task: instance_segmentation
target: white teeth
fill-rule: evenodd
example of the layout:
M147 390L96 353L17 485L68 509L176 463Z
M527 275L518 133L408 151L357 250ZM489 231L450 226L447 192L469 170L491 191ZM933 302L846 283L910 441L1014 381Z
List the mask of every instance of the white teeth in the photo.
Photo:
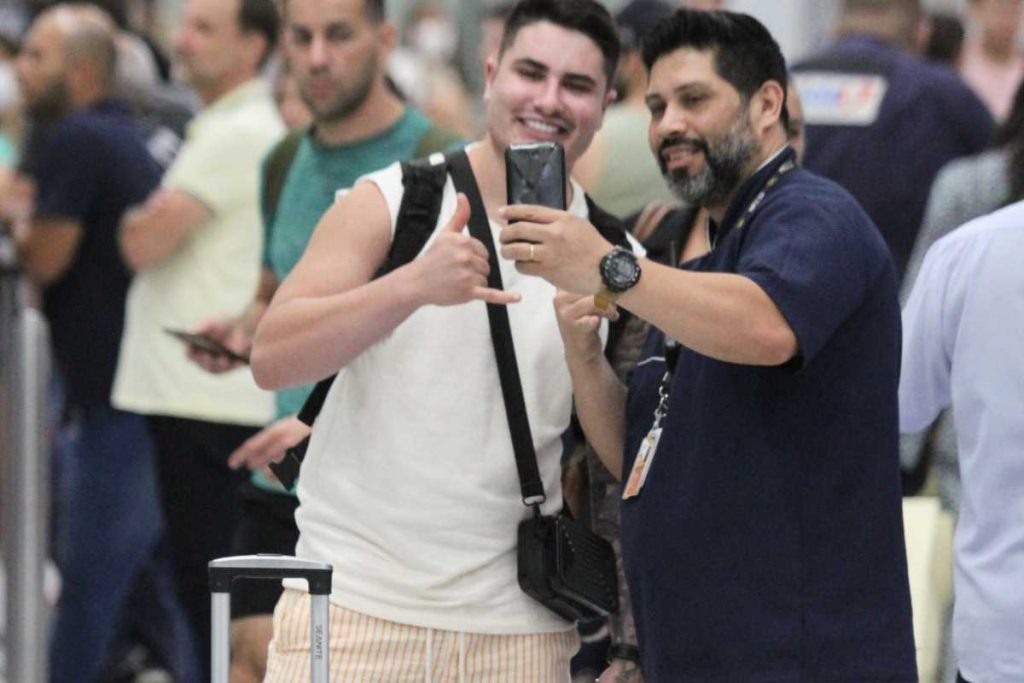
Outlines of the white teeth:
M531 129L548 134L554 134L558 132L558 127L556 126L545 124L541 122L532 120L524 120L524 124Z
M666 155L668 161L670 162L688 159L696 154L696 150L684 149L674 149Z

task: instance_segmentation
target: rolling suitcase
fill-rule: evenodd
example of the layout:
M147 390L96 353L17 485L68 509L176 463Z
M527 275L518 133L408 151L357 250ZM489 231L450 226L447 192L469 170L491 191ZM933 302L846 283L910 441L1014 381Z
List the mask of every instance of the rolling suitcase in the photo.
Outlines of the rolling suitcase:
M332 566L322 562L310 561L282 555L251 555L222 558L209 562L209 579L212 598L212 642L211 665L212 683L228 683L230 655L229 633L231 586L236 578L276 580L287 578L301 578L308 580L311 602L311 683L328 683L329 637L329 598L331 590Z

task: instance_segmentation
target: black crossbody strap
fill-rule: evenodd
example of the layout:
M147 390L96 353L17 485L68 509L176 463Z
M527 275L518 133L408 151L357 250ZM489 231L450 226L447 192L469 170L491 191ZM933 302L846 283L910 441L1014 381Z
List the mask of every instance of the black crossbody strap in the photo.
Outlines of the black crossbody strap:
M307 398L298 414L298 419L308 426L312 427L323 406L324 402L336 376L336 373L318 382Z
M508 423L512 441L524 504L537 505L545 501L544 485L540 475L521 384L507 309L502 305L487 304L487 311ZM471 210L469 225L470 234L484 244L488 250L490 267L488 286L494 289L503 289L496 247L492 237L486 210L465 152L461 150L448 155L449 166L456 190L466 195L469 201Z

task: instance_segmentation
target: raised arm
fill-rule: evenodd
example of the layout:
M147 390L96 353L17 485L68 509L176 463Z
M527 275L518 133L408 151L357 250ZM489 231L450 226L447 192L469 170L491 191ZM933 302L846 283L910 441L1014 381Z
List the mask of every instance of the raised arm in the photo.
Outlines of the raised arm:
M455 213L424 255L378 279L370 280L387 256L391 238L389 213L384 198L374 183L359 183L323 216L300 261L281 285L257 330L252 353L252 369L258 385L269 390L315 382L341 369L373 344L382 339L422 305L456 305L477 299L502 304L518 301L518 294L487 289L486 278L489 271L485 246L463 232L469 215L468 201L460 195Z
M641 260L643 275L638 284L619 299L619 304L678 340L685 346L704 355L731 363L772 366L785 363L799 353L796 335L776 305L763 289L751 279L741 275L725 273L696 273L664 266L648 260ZM535 206L512 206L502 209L507 219L517 221L502 231L502 256L517 260L517 266L522 272L543 277L559 287L580 294L595 294L602 287L598 263L613 248L585 220L567 213Z
M560 332L564 341L566 359L572 381L577 416L590 444L605 466L614 477L621 480L624 433L626 388L619 380L604 353L598 331L602 317L617 318L615 311L604 311L595 307L592 296L582 296L565 292L557 292L554 302Z
M642 261L643 277L635 288L625 293L619 301L620 305L653 324L691 349L709 357L736 364L773 366L784 364L799 352L796 335L774 302L756 282L742 275L723 273L697 273L671 268L649 261Z

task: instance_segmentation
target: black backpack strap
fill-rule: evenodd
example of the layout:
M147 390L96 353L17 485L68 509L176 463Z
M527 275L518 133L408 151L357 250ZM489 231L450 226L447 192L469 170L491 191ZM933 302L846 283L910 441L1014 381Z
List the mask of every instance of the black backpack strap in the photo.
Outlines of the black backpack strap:
M374 277L380 277L412 261L421 251L434 230L440 210L448 169L447 163L432 163L427 159L401 163L404 192L397 219L394 238L386 260ZM271 469L286 488L293 488L309 442L308 438L287 452L284 461L270 465ZM317 382L298 414L298 419L311 428L321 411L336 374Z
M271 221L276 213L285 182L300 145L301 141L308 131L304 129L292 130L270 150L264 162L261 192L261 206L264 216Z
M431 163L430 158L401 163L404 192L397 219L395 233L387 259L374 277L380 277L412 261L422 250L435 228L443 197L443 191L448 173L448 162Z
M519 374L507 309L504 305L487 304L487 311L505 407L524 505L540 505L546 498L542 479L540 475ZM456 189L467 196L471 210L469 225L470 234L488 248L490 268L488 288L503 289L497 254L485 208L466 153L462 150L449 154L449 166Z

